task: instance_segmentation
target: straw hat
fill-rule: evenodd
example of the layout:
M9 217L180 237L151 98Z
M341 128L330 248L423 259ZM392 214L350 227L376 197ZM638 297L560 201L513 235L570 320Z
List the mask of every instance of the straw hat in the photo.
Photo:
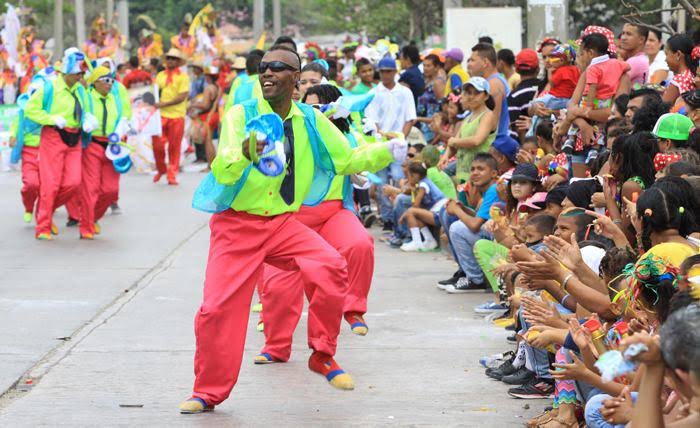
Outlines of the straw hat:
M246 69L246 58L242 56L237 56L233 62L232 67L233 69L242 70Z
M168 57L172 57L177 58L182 61L186 60L185 59L185 57L183 54L179 49L175 48L170 48L164 56L167 58Z

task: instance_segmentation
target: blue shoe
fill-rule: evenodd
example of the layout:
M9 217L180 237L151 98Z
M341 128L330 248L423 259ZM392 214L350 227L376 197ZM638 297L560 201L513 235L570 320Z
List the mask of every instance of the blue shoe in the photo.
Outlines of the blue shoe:
M488 314L496 312L502 312L508 310L508 307L503 303L488 302L474 307L474 311L479 314Z
M396 237L392 237L389 241L389 245L393 248L399 248L404 243L402 239Z

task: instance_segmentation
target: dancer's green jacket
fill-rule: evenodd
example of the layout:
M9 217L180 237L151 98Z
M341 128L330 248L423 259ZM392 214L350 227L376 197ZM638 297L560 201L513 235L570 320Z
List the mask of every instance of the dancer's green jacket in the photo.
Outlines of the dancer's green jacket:
M81 125L81 118L75 116L75 98L81 103L82 112L86 110L86 106L82 105L85 101L81 99L79 92L83 86L79 83L75 83L73 87L69 88L62 77L59 76L52 80L53 97L49 112L45 111L42 106L44 97L44 86L40 86L31 96L27 102L25 110L25 116L32 121L44 126L54 126L54 121L53 117L60 116L66 119L66 128L79 128Z
M285 213L298 211L311 186L314 169L314 160L302 111L293 102L289 114L283 120L291 119L294 134L295 182L295 201L289 205L282 199L279 192L285 173L275 177L269 177L252 168L243 187L231 205L232 210L263 216L273 216ZM381 169L393 161L393 157L386 144L370 144L360 150L353 150L344 135L319 111L314 109L317 130L333 161L337 176ZM212 164L212 173L219 184L232 185L241 178L244 171L251 163L243 154L242 147L245 137L245 113L242 105L233 106L223 117L218 153ZM268 102L259 97L258 102L258 114L265 114L273 112Z

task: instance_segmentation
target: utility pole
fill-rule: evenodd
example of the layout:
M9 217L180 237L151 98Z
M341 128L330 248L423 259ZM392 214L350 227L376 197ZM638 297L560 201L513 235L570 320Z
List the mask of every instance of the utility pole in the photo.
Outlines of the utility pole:
M54 19L53 23L54 51L54 60L60 58L61 58L64 49L63 46L63 0L54 0Z
M107 4L106 9L107 7L107 12L106 19L108 26L112 24L114 9L114 0L107 0Z
M119 32L127 37L127 43L129 39L129 8L127 0L118 0L117 5L117 9L118 19L117 21Z
M254 36L256 39L260 37L264 30L264 21L265 13L264 9L265 5L265 0L254 0L253 21L253 28Z
M279 37L282 31L281 28L281 9L280 0L273 0L273 29L275 37Z
M76 30L76 43L78 48L81 49L84 44L85 40L85 23L84 0L75 0L75 8Z

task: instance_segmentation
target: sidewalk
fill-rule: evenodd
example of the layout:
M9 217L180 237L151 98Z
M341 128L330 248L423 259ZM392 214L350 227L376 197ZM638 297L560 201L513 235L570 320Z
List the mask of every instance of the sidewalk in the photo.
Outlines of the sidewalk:
M22 211L1 209L7 220L2 227L7 239L0 246L4 264L12 260L14 279L0 278L0 296L52 302L40 320L30 308L16 302L3 321L27 328L2 340L3 349L17 349L10 357L16 366L27 368L58 343L63 345L29 373L35 384L24 392L13 390L0 401L0 426L66 425L71 426L379 426L520 426L547 404L545 400L529 401L509 399L506 386L484 376L478 357L508 349L505 330L497 330L473 315L472 306L487 300L488 294L448 295L436 289L435 282L452 273L455 265L439 253L406 255L377 242L377 266L367 321L371 329L367 337L354 336L344 322L337 360L354 377L356 389L350 392L334 390L325 380L307 369L306 315L296 332L294 350L289 363L254 367L252 360L262 347L264 336L254 331L258 316L252 313L240 379L230 398L209 415L180 415L175 408L192 391L194 343L193 318L200 301L208 241L206 218L185 206L199 175L187 174L179 188L154 191L144 177L129 178L123 192L124 215L105 220L105 234L89 247L62 234L50 247L36 244L18 222ZM51 268L36 271L28 282L29 261L37 259ZM59 334L66 336L92 319L70 342L51 340ZM124 235L113 232L116 225L124 226ZM25 339L33 344L22 353ZM122 292L143 277L129 293ZM95 271L87 269L93 263L101 267ZM3 200L14 197L2 191Z

